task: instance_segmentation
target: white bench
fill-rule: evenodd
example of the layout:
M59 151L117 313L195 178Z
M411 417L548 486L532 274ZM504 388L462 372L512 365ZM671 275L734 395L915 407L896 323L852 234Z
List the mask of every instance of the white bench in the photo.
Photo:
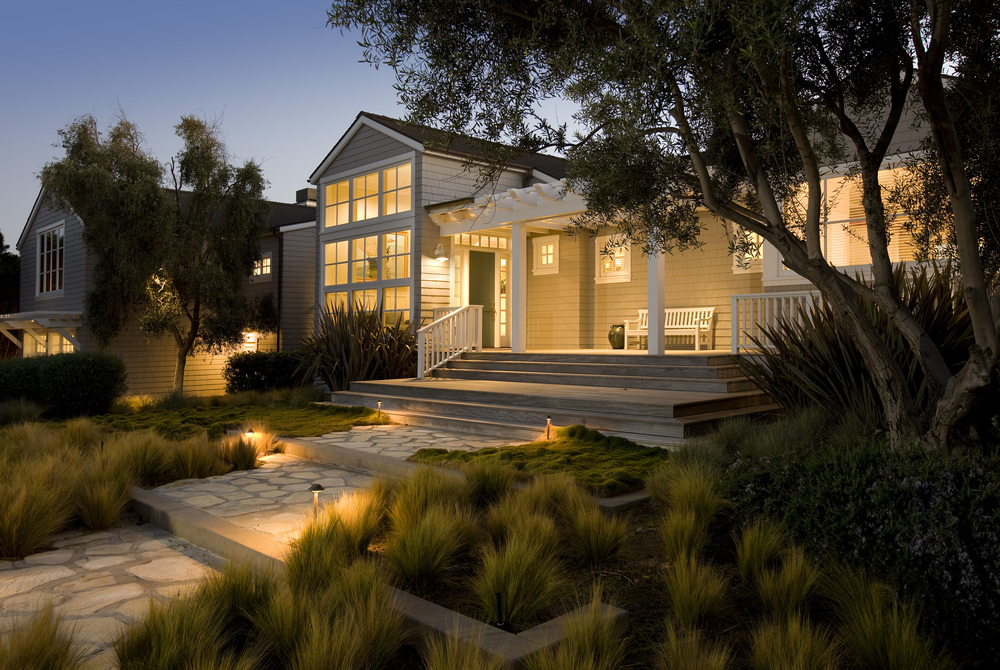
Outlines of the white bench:
M701 335L705 335L707 349L714 349L714 333L715 307L707 308L671 308L665 309L665 319L664 332L665 336L674 335L691 335L694 339L695 350L701 350ZM642 338L648 338L648 310L641 308L638 312L638 319L634 321L626 320L625 325L626 349L629 348L630 338L637 338L637 348L642 348Z

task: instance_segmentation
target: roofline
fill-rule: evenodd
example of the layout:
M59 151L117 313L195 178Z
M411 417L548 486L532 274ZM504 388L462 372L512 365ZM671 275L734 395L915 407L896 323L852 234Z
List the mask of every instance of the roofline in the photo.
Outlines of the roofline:
M390 137L419 152L424 152L423 144L369 117L362 111L351 126L344 134L319 165L311 174L308 182L313 185L318 185L320 179L324 173L363 126L369 127Z
M41 187L37 197L27 220L15 246L19 253L25 241L26 241L27 233L39 210L40 209L45 191L44 187Z

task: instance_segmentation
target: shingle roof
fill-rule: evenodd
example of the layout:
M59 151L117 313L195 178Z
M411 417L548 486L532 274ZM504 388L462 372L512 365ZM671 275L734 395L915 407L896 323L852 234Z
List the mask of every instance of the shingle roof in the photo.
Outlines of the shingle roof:
M442 131L425 126L405 122L398 119L363 111L358 116L364 116L408 137L422 144L454 154L472 157L482 157L481 142L469 136L454 134L450 135ZM556 179L561 179L567 176L567 161L560 157L538 153L527 153L514 160L514 165L538 170Z
M283 226L316 221L317 217L316 207L296 204L272 202L269 202L270 212L266 226L270 229L275 229Z

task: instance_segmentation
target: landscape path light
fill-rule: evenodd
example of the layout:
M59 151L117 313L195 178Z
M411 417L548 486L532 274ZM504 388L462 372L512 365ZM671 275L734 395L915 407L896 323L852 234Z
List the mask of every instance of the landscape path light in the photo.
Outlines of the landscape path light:
M551 416L547 416L547 420L545 438L547 441L550 440L551 424L552 423Z
M317 516L318 512L318 498L319 492L325 490L323 486L315 482L309 489L313 494L313 517Z

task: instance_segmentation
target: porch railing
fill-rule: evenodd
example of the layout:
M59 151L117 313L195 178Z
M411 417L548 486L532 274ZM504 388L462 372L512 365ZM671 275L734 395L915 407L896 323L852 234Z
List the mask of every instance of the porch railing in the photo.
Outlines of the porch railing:
M771 343L761 330L761 326L773 327L780 317L801 319L801 314L811 312L814 303L821 295L817 292L801 291L803 292L784 292L732 295L731 353L735 355L741 350L756 349L757 345L750 338L754 338L766 347Z
M483 307L479 305L470 305L455 309L417 331L418 345L417 378L423 378L429 372L469 350L482 351L482 319Z

